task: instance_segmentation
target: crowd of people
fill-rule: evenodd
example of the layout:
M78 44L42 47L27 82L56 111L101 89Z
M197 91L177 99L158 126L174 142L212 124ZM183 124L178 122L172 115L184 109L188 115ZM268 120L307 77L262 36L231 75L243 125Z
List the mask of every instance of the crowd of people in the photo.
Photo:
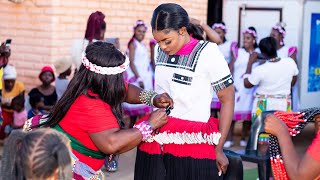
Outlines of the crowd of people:
M5 139L4 150L0 176L5 179L27 179L40 178L71 179L104 179L101 169L104 164L108 171L116 171L118 155L138 146L134 177L138 180L148 179L167 180L189 179L193 180L214 179L222 178L228 167L229 162L222 149L233 146L233 133L235 122L242 121L242 128L240 145L245 146L251 123L263 112L270 110L284 111L299 110L299 101L297 95L297 77L299 73L297 62L297 47L287 47L284 42L285 28L279 24L270 29L270 37L261 38L258 43L258 33L254 27L249 27L243 31L241 45L226 38L227 28L223 21L210 26L199 20L189 17L187 11L177 4L169 3L159 5L153 12L150 29L144 21L138 19L133 26L133 34L127 45L126 53L121 52L119 38L105 38L106 27L105 16L100 10L89 15L84 38L74 42L71 58L60 58L53 62L54 67L44 66L39 72L41 84L30 90L27 95L23 82L18 81L16 69L9 61L11 50L5 43L1 44L0 60L1 114L0 138ZM279 133L282 125L273 117L269 116L266 121L266 132L282 137L286 140L280 140L280 146L287 150L293 146L289 143L285 133ZM320 142L318 134L310 151L313 155L307 155L301 162L312 162L315 170L309 176L315 177L320 174L320 158L316 154ZM149 46L145 45L145 35L148 30L152 32L153 37L150 41ZM290 176L295 176L294 167L290 167L288 171ZM126 117L130 119L129 124L123 123ZM316 126L320 121L320 116L316 117ZM31 156L21 156L22 152ZM72 74L73 64L76 70ZM303 178L304 171L299 174ZM286 162L291 160L285 157Z

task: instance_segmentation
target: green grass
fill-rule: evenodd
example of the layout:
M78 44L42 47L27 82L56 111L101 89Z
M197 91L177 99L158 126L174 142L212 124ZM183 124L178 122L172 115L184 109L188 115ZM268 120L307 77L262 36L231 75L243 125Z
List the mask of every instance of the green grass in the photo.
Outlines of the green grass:
M256 180L258 177L258 172L257 168L253 168L255 169L249 169L244 171L244 180Z

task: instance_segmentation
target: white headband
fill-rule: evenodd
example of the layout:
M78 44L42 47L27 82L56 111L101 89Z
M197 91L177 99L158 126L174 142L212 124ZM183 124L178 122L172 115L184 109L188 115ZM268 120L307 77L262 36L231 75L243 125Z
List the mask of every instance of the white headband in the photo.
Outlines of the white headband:
M227 31L227 29L225 25L221 23L215 23L212 25L212 29L220 28L221 29L225 31L226 33Z
M282 35L284 38L286 33L281 26L277 25L272 27L274 28L272 29L277 30L281 35L282 33Z
M242 33L247 33L251 34L254 38L257 38L257 34L254 30L248 29L247 29Z
M89 70L95 73L105 75L113 75L118 74L123 72L128 68L130 63L129 59L125 54L125 62L119 66L113 67L105 67L99 66L90 62L87 58L85 52L83 52L82 55L82 64Z

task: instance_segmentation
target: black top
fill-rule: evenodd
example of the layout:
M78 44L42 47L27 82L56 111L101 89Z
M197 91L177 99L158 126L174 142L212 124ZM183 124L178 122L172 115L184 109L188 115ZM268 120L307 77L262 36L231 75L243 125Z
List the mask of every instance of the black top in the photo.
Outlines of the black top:
M44 99L44 105L49 106L55 105L56 101L57 103L58 97L55 89L54 92L50 95L45 95L40 92L38 88L33 88L29 93L29 97L30 95L30 94L37 93L39 93Z

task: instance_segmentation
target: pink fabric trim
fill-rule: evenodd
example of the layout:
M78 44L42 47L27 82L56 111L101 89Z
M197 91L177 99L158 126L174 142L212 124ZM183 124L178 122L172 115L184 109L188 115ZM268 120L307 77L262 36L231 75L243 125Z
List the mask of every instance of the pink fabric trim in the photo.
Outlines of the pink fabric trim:
M238 111L240 112L234 112L233 120L237 121L240 120L244 120L251 121L252 116L251 112L247 111L240 111L242 112Z
M146 105L142 107L140 106L136 108L125 109L125 107L123 110L124 114L128 116L135 116L147 114L151 112L152 110L153 109L149 106Z
M177 55L189 55L192 51L196 45L196 44L200 41L194 38L193 39L191 35L190 37L190 41L181 48L176 54Z

